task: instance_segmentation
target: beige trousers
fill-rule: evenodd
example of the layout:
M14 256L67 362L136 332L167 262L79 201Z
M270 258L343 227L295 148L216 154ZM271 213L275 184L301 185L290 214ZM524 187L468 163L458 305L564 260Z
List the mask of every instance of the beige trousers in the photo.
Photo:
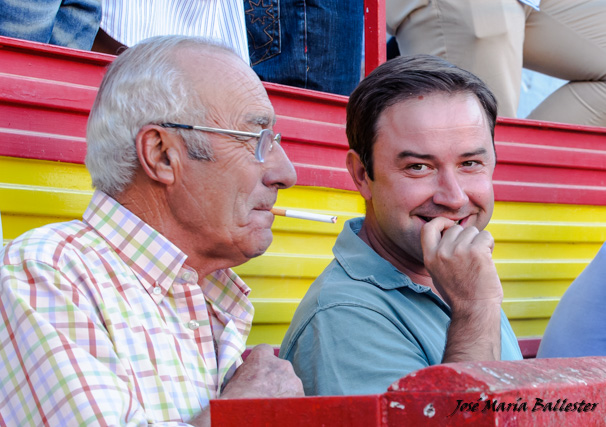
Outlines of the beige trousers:
M589 125L606 126L606 0L542 0L538 11L515 0L386 0L388 32L396 36L401 54L425 53L439 56L479 76L494 92L499 103L499 116L515 117L520 95L522 67L570 81L551 95L532 112L528 118L542 120Z

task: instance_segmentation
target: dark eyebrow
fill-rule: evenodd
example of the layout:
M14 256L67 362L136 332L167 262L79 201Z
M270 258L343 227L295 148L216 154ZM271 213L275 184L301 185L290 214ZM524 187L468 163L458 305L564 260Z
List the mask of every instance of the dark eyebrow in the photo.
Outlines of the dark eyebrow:
M422 154L413 152L413 151L406 150L401 152L397 155L398 159L404 159L409 157L420 158L418 159L429 160L434 160L435 156L428 154Z
M464 153L460 156L465 158L479 156L487 154L487 150L484 148L479 148L479 149L472 152Z
M397 155L398 159L405 159L411 157L426 160L435 160L436 158L434 155L417 153L409 150L404 150ZM472 152L463 153L460 157L467 158L481 155L485 155L488 151L484 148L480 148Z

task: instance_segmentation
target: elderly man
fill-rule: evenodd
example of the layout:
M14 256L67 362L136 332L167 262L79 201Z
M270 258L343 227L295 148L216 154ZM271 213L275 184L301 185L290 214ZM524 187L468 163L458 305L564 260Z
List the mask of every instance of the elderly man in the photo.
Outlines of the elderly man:
M243 365L241 359L253 314L246 285L229 269L265 252L272 239L272 212L278 190L292 186L297 176L272 130L276 115L263 87L253 71L233 52L203 40L184 37L153 38L126 51L112 63L103 81L89 119L87 164L96 190L82 220L36 228L11 242L0 255L0 324L1 362L0 425L133 425L171 423L209 424L208 400L222 398L302 395L302 388L289 363L276 358L269 346L256 347Z
M335 259L311 286L298 309L283 342L280 356L290 360L303 382L306 394L363 394L384 392L391 383L410 372L427 366L446 362L521 359L516 339L501 308L502 288L491 256L494 242L485 228L491 216L494 203L492 177L496 161L493 139L497 109L494 96L477 77L433 56L397 57L378 67L352 92L347 109L347 135L350 146L346 161L347 167L366 204L366 217L347 221L333 249Z

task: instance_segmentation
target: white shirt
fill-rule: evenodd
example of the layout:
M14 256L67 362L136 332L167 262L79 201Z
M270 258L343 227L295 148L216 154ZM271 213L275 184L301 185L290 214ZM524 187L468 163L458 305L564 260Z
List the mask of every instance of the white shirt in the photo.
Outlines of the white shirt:
M539 10L540 0L518 0L522 3L530 6L537 10Z
M102 13L101 28L110 36L119 42L129 47L146 38L162 35L182 35L199 36L221 40L233 49L249 64L249 59L247 39L244 15L244 6L242 0L102 0Z

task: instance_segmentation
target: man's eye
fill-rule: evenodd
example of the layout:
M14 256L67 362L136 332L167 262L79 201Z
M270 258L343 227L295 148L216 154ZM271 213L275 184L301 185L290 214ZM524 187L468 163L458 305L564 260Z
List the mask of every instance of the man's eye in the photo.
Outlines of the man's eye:
M462 162L462 166L465 167L472 167L476 166L480 164L480 162L473 160L468 160L470 161L466 161Z
M427 165L423 164L412 164L407 167L407 169L414 171L423 171L427 169Z

